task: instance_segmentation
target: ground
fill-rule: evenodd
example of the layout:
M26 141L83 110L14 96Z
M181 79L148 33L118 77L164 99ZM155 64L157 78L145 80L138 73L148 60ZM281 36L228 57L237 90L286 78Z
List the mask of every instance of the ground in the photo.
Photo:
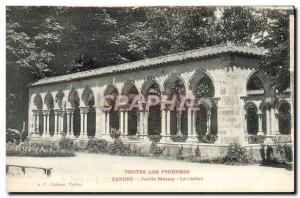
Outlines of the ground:
M7 178L7 191L61 191L65 192L70 191L95 191L99 192L108 191L116 192L123 191L182 191L198 191L196 192L218 191L293 191L294 175L294 171L290 171L283 168L276 168L264 167L256 165L250 166L234 166L214 164L202 164L178 161L145 158L139 157L115 156L100 154L76 153L76 157L57 158L7 157L7 164L14 164L33 165L53 168L52 174L48 179L41 170L32 170L26 171L25 177L19 168L10 168ZM125 170L141 170L135 174L126 174ZM166 172L171 170L183 170L182 174Z

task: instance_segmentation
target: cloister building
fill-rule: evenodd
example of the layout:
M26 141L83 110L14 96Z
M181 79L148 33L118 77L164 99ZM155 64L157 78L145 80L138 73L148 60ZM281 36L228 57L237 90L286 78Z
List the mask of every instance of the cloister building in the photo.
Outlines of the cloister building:
M266 53L262 49L243 46L227 45L205 48L154 58L60 76L42 79L30 85L29 94L29 102L28 129L30 138L53 139L59 138L63 135L75 139L86 140L93 137L110 139L109 133L114 128L120 130L122 140L127 141L140 142L147 141L149 135L161 135L161 143L173 142L172 136L180 134L187 136L185 143L202 144L198 136L212 134L217 139L209 144L223 145L233 142L239 142L243 144L250 144L255 143L255 137L264 137L264 141L272 141L274 137L285 142L291 142L291 100L289 88L274 99L274 91L269 77L259 70L260 60ZM183 95L190 100L195 98L199 99L197 111L189 106L183 109L178 109L177 106L172 110L166 106L154 105L147 109L144 104L150 95L156 95L171 101L170 97L179 91ZM120 105L115 109L117 98L122 95L138 97L141 108L126 109L126 105ZM106 95L112 96L107 100Z

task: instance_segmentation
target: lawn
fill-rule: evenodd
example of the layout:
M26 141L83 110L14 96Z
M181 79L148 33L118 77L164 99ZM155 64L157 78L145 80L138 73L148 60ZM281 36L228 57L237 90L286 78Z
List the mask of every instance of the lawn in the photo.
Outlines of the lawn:
M19 169L15 168L11 168L7 176L7 191L60 191L64 192L71 191L90 191L99 192L108 191L112 192L125 191L196 191L200 192L215 191L276 191L280 192L285 191L293 191L294 176L294 172L281 168L262 167L257 165L253 166L234 166L215 164L200 164L181 161L162 160L137 157L119 156L115 156L100 154L76 153L75 157L58 158L52 157L45 158L35 157L7 157L7 164L18 164L51 167L53 168L51 177L47 178L41 170L32 170L26 171L25 177Z

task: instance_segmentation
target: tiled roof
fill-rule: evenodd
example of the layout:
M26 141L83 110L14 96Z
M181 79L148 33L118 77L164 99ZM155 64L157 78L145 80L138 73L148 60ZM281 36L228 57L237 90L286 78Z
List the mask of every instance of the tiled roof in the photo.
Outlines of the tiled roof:
M203 48L184 52L175 54L168 55L155 58L147 59L139 61L126 63L113 66L109 66L97 69L86 71L65 75L42 79L32 84L31 86L35 86L70 81L106 75L135 70L150 67L157 65L165 64L173 62L183 61L191 59L198 59L210 56L227 53L233 53L249 55L257 56L261 56L265 55L266 51L260 48L253 48L244 46L230 45L223 45L221 46L216 46Z

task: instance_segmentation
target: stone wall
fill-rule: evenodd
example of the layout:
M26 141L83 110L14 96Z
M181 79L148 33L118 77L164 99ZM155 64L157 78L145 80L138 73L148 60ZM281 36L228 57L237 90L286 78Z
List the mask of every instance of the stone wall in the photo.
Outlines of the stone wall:
M43 101L46 94L50 92L54 99L59 90L62 90L65 96L63 101L66 101L70 91L73 87L76 90L80 98L84 90L88 85L93 92L95 97L95 106L99 107L102 101L104 92L107 86L111 85L115 85L120 94L124 86L129 80L133 82L140 93L143 86L147 79L151 77L158 82L160 90L164 91L164 83L172 74L177 75L182 79L186 88L187 94L191 94L189 87L191 78L198 72L205 72L212 79L215 90L215 97L219 98L218 107L218 133L219 139L217 143L220 144L224 143L227 144L234 141L242 141L244 136L244 128L243 124L244 120L244 101L240 98L246 95L246 86L247 80L257 67L259 60L255 57L249 57L239 55L221 54L213 57L192 61L174 64L170 64L155 66L145 69L101 77L97 78L85 79L78 81L64 82L57 84L52 84L40 86L30 87L29 95L29 122L28 126L30 131L32 131L33 121L32 109L34 109L34 98L37 93L41 94ZM96 136L103 133L104 128L100 111L96 111ZM55 102L53 107L58 108L57 103ZM83 105L83 101L80 100L80 105Z

